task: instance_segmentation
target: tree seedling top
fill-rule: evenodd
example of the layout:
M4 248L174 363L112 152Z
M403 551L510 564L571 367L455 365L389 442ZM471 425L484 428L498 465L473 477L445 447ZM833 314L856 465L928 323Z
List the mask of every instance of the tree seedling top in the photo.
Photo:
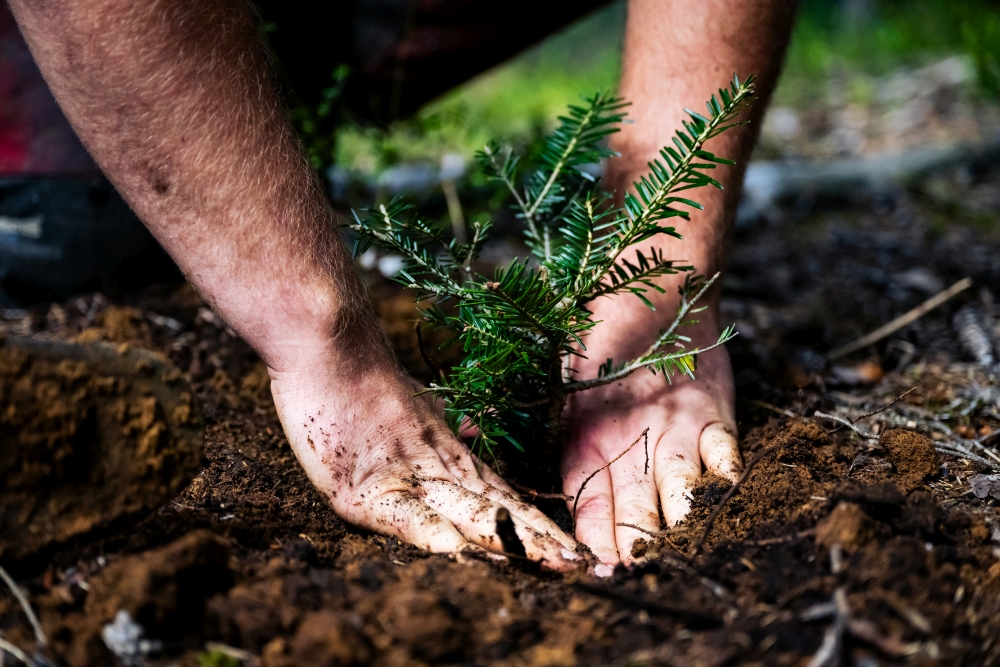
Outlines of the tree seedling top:
M617 156L605 143L625 117L626 101L608 94L597 94L569 110L546 140L531 170L513 150L491 142L476 157L487 176L510 190L530 253L485 277L472 268L488 237L490 222L474 222L467 243L446 239L442 229L419 218L400 198L355 215L350 228L357 232L356 255L374 244L404 258L396 280L417 291L417 300L431 303L419 311L425 324L453 333L447 344L462 344L465 359L448 373L440 373L425 391L443 399L452 428L471 423L478 430L472 450L480 456L493 454L503 440L524 452L524 447L556 441L561 414L567 395L615 382L640 369L662 374L668 383L678 372L693 378L699 355L735 337L733 326L725 329L714 344L703 348L689 347L691 340L681 332L702 308L696 304L717 278L700 276L693 267L666 258L657 247L646 251L632 247L660 234L682 239L676 228L663 223L673 218L689 219L689 209L704 207L680 193L705 186L723 187L707 174L719 164L734 164L704 149L706 142L740 123L737 118L754 94L754 78L734 79L707 102L707 115L685 110L689 117L673 138L619 206L584 167ZM631 294L653 309L648 291L665 292L656 279L669 274L684 274L676 316L641 356L633 359L606 359L596 377L575 379L565 369L569 355L586 355L586 336L597 324L587 306L597 298Z

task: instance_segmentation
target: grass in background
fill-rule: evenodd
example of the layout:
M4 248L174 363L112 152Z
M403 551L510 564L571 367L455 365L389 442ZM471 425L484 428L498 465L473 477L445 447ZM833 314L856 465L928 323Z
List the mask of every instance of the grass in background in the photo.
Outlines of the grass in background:
M804 106L823 94L827 84L834 76L851 86L851 78L878 76L905 67L916 67L947 56L964 53L971 57L976 67L981 91L994 98L1000 90L1000 8L987 0L842 0L838 2L806 0L802 5L789 47L784 71L775 94L775 103L795 107Z
M554 126L557 114L583 94L616 87L618 78L626 4L621 0L587 17L531 49L426 106L415 118L397 123L387 131L353 127L341 128L337 140L337 161L341 167L364 173L375 173L400 162L434 161L450 151L469 157L491 138L522 145L531 143ZM868 95L865 78L965 52L975 64L983 95L997 97L1000 92L1000 10L988 0L804 0L790 45L784 72L775 95L775 104L800 108L825 98L832 79L852 97Z

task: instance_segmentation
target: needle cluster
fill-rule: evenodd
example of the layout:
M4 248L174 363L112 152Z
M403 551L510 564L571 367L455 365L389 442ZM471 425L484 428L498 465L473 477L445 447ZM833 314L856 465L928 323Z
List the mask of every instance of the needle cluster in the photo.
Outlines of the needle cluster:
M407 204L398 199L355 215L350 227L357 233L356 254L373 245L403 257L404 264L395 279L417 292L417 300L429 303L419 311L426 324L453 334L447 344L461 344L465 355L462 363L437 377L426 390L444 400L451 425L472 424L478 432L473 448L478 455L491 455L504 440L523 452L525 446L557 440L560 417L567 395L615 382L641 369L660 374L669 382L678 373L694 377L698 355L724 344L736 334L729 326L712 346L696 348L682 331L702 308L697 303L718 276L705 279L690 265L668 259L657 247L644 251L634 246L659 235L683 238L668 222L674 218L689 219L689 210L703 207L680 193L706 186L723 187L708 174L719 164L734 164L704 149L706 142L740 123L737 118L754 94L754 78L734 79L707 102L707 115L685 110L689 117L673 139L618 206L587 167L618 155L607 148L607 139L625 118L626 101L608 94L598 94L569 109L530 166L511 149L490 143L476 157L487 176L509 189L531 255L496 269L492 276L481 275L472 268L489 235L490 222L474 222L466 243L446 238L443 228L420 219ZM570 355L586 355L586 336L597 324L587 306L596 299L631 294L653 309L648 292L665 292L656 279L673 274L684 274L676 316L638 359L606 359L595 378L574 378L565 364Z

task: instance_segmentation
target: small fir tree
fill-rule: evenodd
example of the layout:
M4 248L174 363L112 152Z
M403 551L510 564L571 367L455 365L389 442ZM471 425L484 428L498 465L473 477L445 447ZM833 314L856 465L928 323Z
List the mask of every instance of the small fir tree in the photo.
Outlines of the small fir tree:
M717 278L697 275L695 268L667 259L659 249L628 251L637 244L661 234L682 239L674 227L662 224L673 217L689 219L687 208L704 208L679 194L703 186L723 187L707 173L719 164L734 164L703 149L706 142L740 123L736 118L754 95L754 78L734 79L707 102L707 116L685 109L690 118L635 185L620 208L583 166L618 156L605 143L623 120L627 103L608 94L598 94L573 107L544 143L533 172L523 177L522 157L491 142L476 157L488 177L504 185L511 193L531 256L495 270L493 277L478 275L472 268L489 235L490 222L473 223L468 243L446 239L442 229L413 215L410 206L398 199L355 216L350 228L357 232L356 255L374 244L404 258L396 280L417 291L417 301L429 300L430 306L419 311L425 324L453 333L447 344L461 343L465 356L461 364L435 378L426 391L444 400L452 428L468 422L478 430L472 451L494 457L498 443L505 440L522 452L526 446L557 444L561 414L568 395L617 381L641 369L662 374L668 383L677 372L693 378L698 355L722 345L736 335L732 326L723 331L714 345L690 349L690 339L680 332L702 308L696 304ZM594 378L574 378L566 371L567 356L586 354L586 335L597 325L587 305L596 299L630 293L652 308L647 291L666 292L655 280L663 275L684 273L677 315L638 359L607 359Z

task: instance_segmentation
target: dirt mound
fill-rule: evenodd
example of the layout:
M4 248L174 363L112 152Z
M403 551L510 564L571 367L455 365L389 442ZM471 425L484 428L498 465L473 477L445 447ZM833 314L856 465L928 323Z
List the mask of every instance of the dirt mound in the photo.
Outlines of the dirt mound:
M0 349L0 450L0 480L0 557L9 565L47 548L156 508L179 492L203 463L201 420L189 390L185 390L178 370L150 353L99 344L73 346L54 342L8 340Z
M887 453L887 457L896 469L897 475L897 483L905 490L917 489L927 478L940 473L940 459L930 439L914 431L901 429L887 430L880 438L879 444Z

